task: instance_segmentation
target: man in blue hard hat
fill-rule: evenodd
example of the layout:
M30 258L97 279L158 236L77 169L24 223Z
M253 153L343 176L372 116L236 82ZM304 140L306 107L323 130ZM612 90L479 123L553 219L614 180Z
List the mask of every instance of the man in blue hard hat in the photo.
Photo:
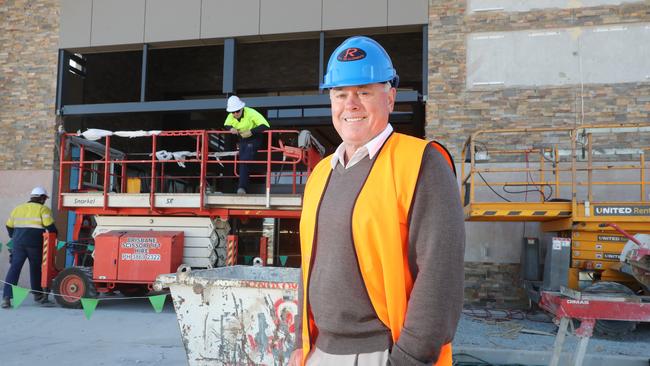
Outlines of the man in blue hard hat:
M31 192L29 202L21 204L13 209L6 223L7 230L13 244L10 267L6 276L2 302L0 306L5 309L11 307L11 300L13 296L11 285L16 285L25 260L29 260L31 288L34 294L34 300L44 305L51 305L47 295L40 286L41 280L41 274L43 235L44 231L57 232L51 210L44 205L48 197L47 191L42 187L35 187Z
M462 309L463 295L464 222L452 157L442 145L394 132L388 121L396 100L398 76L389 56L380 44L368 37L353 37L344 41L331 55L322 88L329 89L333 124L342 141L334 154L323 159L310 175L305 189L300 227L302 262L298 348L291 356L290 365L451 365L451 344Z

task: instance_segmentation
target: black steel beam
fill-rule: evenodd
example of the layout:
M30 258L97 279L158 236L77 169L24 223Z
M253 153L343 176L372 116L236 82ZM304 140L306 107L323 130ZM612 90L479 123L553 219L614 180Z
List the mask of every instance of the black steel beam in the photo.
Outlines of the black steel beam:
M62 108L62 115L67 116L83 116L88 115L111 114L128 113L151 112L185 111L225 109L225 100L221 99L198 99L196 100L156 101L144 102L108 103L98 104L89 104L67 105Z
M319 76L318 85L320 86L321 82L322 84L324 80L324 56L325 36L324 32L320 32L319 45ZM324 91L320 90L320 94Z
M222 90L222 94L232 94L236 93L235 82L235 76L236 46L234 38L229 38L224 41L223 77Z
M282 118L270 118L269 122L273 128L289 126L328 126L332 124L331 116L324 116L320 117L304 117ZM404 124L408 124L413 122L413 113L392 113L389 120L391 124L395 125Z
M208 99L138 102L91 104L67 105L61 107L61 115L68 116L84 116L106 114L156 112L190 111L203 110L223 110L226 106L226 100L222 98L217 99ZM310 107L317 106L329 106L330 102L329 95L325 94L317 95L287 96L254 97L243 98L248 106L260 108ZM416 91L401 91L397 93L396 102L401 103L415 102L419 101L419 93Z
M146 98L147 71L148 69L148 52L149 46L145 43L142 50L142 56L141 79L141 85L140 102L145 102Z
M422 92L423 100L427 101L428 95L428 25L424 25L422 31Z
M67 70L66 57L66 51L61 48L58 53L57 83L56 91L55 114L60 115L62 111L62 104L63 96L62 98L63 90L63 84L64 80L65 70Z

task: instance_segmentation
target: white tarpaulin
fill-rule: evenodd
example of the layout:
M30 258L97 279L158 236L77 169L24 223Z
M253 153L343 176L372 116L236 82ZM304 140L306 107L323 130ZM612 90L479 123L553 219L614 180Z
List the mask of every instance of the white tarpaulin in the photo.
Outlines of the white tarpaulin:
M142 130L134 131L112 131L100 129L88 129L82 133L78 131L77 134L78 136L82 136L88 140L95 141L107 136L112 136L127 137L132 138L139 137L143 137L155 135L159 135L162 131L158 130L146 131Z

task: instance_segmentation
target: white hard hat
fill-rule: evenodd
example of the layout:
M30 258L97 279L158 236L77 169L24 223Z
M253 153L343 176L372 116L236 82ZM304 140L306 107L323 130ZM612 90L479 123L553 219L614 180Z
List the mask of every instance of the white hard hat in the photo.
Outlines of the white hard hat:
M230 113L231 112L235 112L240 110L245 107L245 103L238 97L233 95L228 98L226 111Z
M40 186L33 188L32 192L31 190L31 195L32 197L43 196L48 196L46 189Z

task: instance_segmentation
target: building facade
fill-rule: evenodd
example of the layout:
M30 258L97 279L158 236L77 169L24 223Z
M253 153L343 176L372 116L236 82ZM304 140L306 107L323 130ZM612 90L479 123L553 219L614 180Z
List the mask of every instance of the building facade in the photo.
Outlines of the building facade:
M41 185L54 190L57 177L57 131L72 132L92 127L113 130L138 129L214 129L224 119L225 96L235 93L266 113L274 127L308 128L330 147L339 143L329 121L326 97L317 90L327 59L334 47L347 36L363 34L377 38L390 52L401 78L397 110L393 122L399 131L444 142L461 165L461 145L475 131L483 129L577 126L587 124L650 122L650 5L645 1L601 0L582 1L448 0L378 1L308 0L250 0L242 1L208 0L177 1L169 0L86 0L30 1L9 0L0 5L3 20L0 35L0 102L0 135L1 217L6 217L13 206L25 200L32 186ZM536 224L508 223L467 223L466 296L467 304L520 305L526 302L520 283L520 247L523 234L538 235ZM0 242L7 242L6 233L0 234Z

